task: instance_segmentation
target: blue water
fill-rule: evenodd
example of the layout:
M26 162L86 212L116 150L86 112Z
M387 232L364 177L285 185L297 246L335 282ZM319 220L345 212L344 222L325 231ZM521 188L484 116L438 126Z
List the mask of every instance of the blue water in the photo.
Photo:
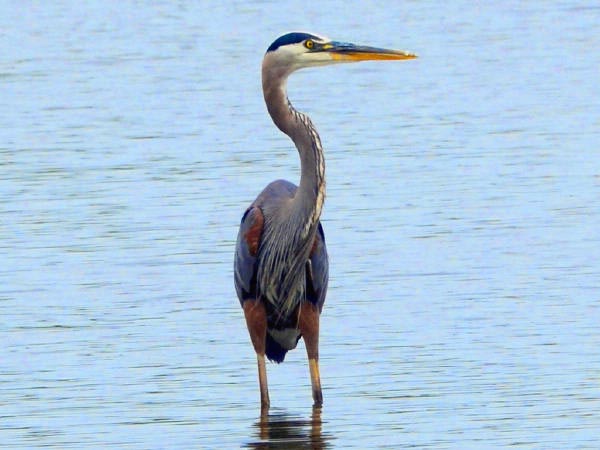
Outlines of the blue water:
M0 235L0 442L3 448L171 448L441 448L596 449L600 424L600 233L600 161L599 8L584 2L474 4L470 2L403 2L396 5L333 1L319 6L296 1L211 4L176 2L6 2L0 15ZM367 63L302 71L289 80L289 96L298 108L310 114L321 134L326 153L328 192L323 218L331 260L329 294L322 317L321 366L325 403L322 411L312 411L308 370L303 347L289 354L284 365L268 365L272 406L269 418L259 418L255 358L233 288L232 261L237 227L243 210L265 184L277 178L298 179L298 156L288 139L274 128L263 105L259 68L265 49L280 33L296 29L313 31L336 39L415 51L420 59L396 63Z

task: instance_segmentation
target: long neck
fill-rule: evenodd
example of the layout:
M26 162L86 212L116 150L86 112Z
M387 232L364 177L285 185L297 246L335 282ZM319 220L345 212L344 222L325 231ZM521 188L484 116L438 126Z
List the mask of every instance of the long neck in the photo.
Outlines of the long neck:
M302 232L307 233L314 228L319 219L325 196L325 167L323 151L318 133L308 116L295 110L287 98L285 87L285 77L275 75L263 72L263 91L268 110L276 126L291 138L298 150L301 163L301 175L299 187L291 205L291 212L302 216L305 228Z

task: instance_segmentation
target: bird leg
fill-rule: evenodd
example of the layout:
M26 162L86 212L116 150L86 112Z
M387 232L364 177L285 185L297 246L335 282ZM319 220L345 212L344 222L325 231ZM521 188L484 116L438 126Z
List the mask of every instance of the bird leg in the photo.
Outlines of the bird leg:
M319 339L319 311L317 306L309 302L304 301L300 307L298 321L298 326L304 340L308 358L311 380L313 400L316 407L321 407L323 400L318 361L319 357L318 353Z
M266 412L270 405L268 390L267 376L265 358L266 337L267 327L267 319L266 310L263 303L259 300L246 300L243 304L243 308L246 321L251 340L257 356L258 373L261 401L261 412Z

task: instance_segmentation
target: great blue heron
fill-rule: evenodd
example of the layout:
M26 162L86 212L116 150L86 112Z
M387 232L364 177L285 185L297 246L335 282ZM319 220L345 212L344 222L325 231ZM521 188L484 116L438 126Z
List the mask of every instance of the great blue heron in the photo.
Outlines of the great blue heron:
M269 405L265 357L278 363L282 362L287 352L295 348L300 338L304 339L308 357L314 405L321 406L322 398L318 361L319 318L325 299L328 281L328 260L323 229L319 221L325 195L325 171L323 151L318 133L308 116L294 109L286 96L287 77L296 70L307 67L367 60L400 60L416 58L412 53L337 42L314 34L294 32L279 37L268 48L262 64L262 82L264 96L268 111L277 127L291 138L297 148L301 163L301 173L299 186L284 180L277 180L269 184L243 214L237 240L234 269L236 291L244 312L251 340L257 355L259 383L262 409L268 409Z

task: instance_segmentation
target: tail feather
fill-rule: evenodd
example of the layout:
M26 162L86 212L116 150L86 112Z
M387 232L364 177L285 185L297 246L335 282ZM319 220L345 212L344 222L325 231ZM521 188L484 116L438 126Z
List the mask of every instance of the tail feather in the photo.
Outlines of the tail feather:
M266 338L266 355L268 359L277 363L283 362L286 354L288 350L285 349L271 337L269 333L267 333Z

